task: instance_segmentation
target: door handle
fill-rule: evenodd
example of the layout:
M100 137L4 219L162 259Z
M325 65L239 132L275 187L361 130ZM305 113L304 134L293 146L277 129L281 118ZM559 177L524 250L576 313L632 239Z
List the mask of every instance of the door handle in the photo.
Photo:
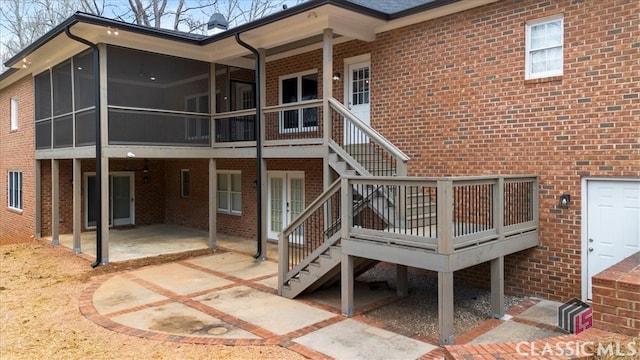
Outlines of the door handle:
M592 252L594 249L591 247L589 247L588 251L589 249L589 252Z
M591 238L590 238L587 240L591 243L592 243L595 241Z

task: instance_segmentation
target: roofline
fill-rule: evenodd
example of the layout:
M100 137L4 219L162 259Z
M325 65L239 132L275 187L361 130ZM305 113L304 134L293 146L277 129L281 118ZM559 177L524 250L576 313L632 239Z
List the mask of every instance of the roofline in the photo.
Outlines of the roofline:
M103 26L108 26L144 35L148 35L165 39L198 45L206 45L216 41L231 37L238 33L242 33L325 5L333 5L347 10L351 10L369 16L388 21L400 18L454 3L463 0L437 0L395 13L389 14L344 0L312 0L265 17L236 27L221 33L199 39L188 37L179 33L170 33L165 29L161 29L128 23L82 12L77 12L68 18L5 62L4 65L9 68L51 40L64 32L65 28L70 27L79 22ZM0 75L0 80L10 75L8 70Z
M9 68L9 69L1 73L0 74L0 82L1 82L20 70L21 69L15 68Z

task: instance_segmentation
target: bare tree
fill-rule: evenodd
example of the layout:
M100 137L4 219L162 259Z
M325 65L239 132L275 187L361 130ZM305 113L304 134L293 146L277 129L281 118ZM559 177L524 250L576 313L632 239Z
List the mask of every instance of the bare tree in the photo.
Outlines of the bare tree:
M249 1L243 0L229 0L225 1L220 1L214 5L215 11L225 16L231 28L263 17L280 10L286 5L298 4L307 0L288 0L253 0Z

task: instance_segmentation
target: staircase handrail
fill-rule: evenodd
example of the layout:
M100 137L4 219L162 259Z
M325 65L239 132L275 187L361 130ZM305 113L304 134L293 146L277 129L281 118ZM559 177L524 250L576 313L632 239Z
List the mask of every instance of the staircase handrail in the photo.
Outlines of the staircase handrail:
M401 162L405 163L411 158L408 156L382 135L370 126L365 123L356 116L345 106L340 102L334 98L329 98L328 101L331 107L345 117L357 127L365 133L380 146Z

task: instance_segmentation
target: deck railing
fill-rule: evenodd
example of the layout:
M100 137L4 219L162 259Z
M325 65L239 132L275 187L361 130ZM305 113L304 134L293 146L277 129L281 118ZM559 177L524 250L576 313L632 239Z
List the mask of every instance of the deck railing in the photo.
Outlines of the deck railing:
M265 146L287 144L285 145L306 144L304 145L315 143L319 144L323 143L323 124L322 117L323 101L321 100L312 100L296 103L265 107L263 110L263 116L265 136Z
M537 230L538 224L538 185L536 176L503 175L497 176L432 178L404 177L345 177L337 181L313 203L281 233L279 247L282 276L285 281L308 263L312 254L325 251L327 247L339 242L340 238L351 238L418 249L439 254L450 254L470 248L503 241ZM362 201L353 201L355 192L370 194L363 209ZM376 200L389 202L388 206L375 205ZM380 209L388 209L386 215L379 214ZM385 218L391 218L394 225L389 225ZM394 201L390 203L388 194L392 194Z
M224 145L228 143L234 143L235 146L242 142L252 142L248 145L255 145L254 143L256 139L255 124L256 113L255 109L251 109L247 110L243 110L214 115L214 131L215 135L214 146L219 145Z
M409 157L370 126L366 124L335 98L329 98L328 101L331 113L331 139L330 144L339 147L364 168L369 174L379 176L407 176L406 165Z

